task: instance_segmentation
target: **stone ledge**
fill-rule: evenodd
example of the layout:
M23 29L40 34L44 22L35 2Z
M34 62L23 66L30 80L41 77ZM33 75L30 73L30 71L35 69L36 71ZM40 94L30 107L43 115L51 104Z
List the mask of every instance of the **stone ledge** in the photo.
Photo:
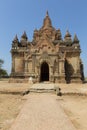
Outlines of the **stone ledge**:
M10 78L9 81L9 83L28 83L28 79L22 79L14 78Z

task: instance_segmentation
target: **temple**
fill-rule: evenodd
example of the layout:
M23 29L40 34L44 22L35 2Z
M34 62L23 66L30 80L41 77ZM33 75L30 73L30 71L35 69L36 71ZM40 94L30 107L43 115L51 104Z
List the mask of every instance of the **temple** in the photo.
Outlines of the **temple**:
M28 82L29 78L32 77L34 83L38 82L42 82L47 81L57 83L82 83L84 78L83 69L83 65L80 56L81 51L79 41L76 34L75 34L73 40L71 36L71 35L67 29L64 39L62 37L61 30L59 29L55 29L52 25L51 19L50 18L48 13L47 11L45 18L44 18L42 27L39 30L35 29L34 31L33 38L32 42L29 41L27 35L25 31L21 37L20 42L18 39L17 34L15 37L12 43L11 56L12 54L12 64L11 77L11 81L16 82Z

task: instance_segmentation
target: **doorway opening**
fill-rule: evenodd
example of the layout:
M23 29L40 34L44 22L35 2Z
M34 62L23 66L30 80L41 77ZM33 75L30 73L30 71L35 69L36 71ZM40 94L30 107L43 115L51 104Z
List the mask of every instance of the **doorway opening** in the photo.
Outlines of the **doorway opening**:
M40 78L40 82L47 81L49 81L49 67L47 63L45 62L43 62L40 69L41 69Z

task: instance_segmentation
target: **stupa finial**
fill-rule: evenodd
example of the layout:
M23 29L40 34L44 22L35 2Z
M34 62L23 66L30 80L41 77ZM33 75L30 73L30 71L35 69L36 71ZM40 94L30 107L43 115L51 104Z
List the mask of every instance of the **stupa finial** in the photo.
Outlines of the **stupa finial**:
M47 9L46 16L49 16L48 10Z

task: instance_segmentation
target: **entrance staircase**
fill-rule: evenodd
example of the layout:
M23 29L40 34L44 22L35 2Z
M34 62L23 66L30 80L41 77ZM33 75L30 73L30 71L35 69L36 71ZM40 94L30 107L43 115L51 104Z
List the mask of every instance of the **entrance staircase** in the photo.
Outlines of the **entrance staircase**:
M45 82L41 83L34 84L30 87L29 92L42 93L54 93L55 92L54 85L53 83Z

